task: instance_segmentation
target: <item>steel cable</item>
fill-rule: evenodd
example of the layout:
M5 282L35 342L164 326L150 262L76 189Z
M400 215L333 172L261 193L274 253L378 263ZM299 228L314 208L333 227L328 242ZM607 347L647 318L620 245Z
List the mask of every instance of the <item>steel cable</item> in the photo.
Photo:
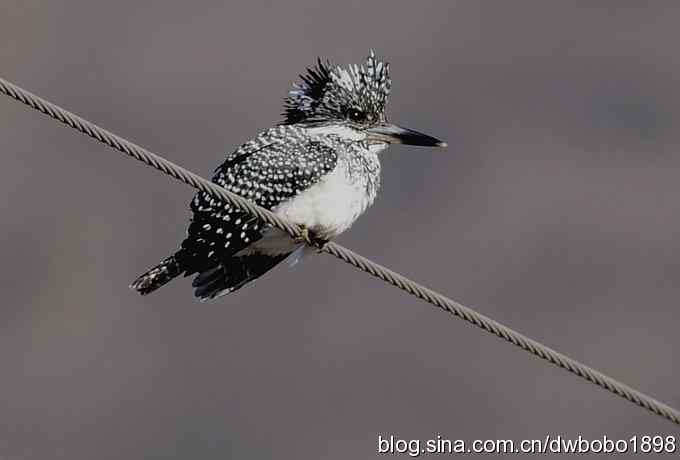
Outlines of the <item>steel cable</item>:
M324 247L324 251L418 298L438 307L539 357L650 411L676 424L680 424L680 412L669 406L602 373L546 346L500 323L477 312L337 244L330 242ZM231 204L284 231L294 238L301 237L301 230L298 226L284 220L273 213L159 156L11 83L0 77L0 92L29 106L111 147L199 190L206 192L215 198Z

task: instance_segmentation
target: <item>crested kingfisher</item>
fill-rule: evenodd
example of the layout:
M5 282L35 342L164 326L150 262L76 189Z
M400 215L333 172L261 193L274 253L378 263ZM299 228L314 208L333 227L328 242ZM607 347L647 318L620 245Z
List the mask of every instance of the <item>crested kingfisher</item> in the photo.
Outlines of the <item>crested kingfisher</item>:
M185 239L178 250L135 280L130 286L143 295L153 292L179 275L196 275L192 283L197 297L205 301L235 291L265 273L290 256L293 264L307 247L306 243L321 246L349 228L374 200L380 185L380 164L378 154L392 144L434 147L445 147L445 143L428 135L388 123L385 110L391 85L388 64L382 61L371 51L364 65L334 66L319 59L316 66L308 69L285 99L284 121L260 134L231 153L215 172L213 182L302 227L304 237L298 240L244 212L203 192L197 192L190 205L193 215Z

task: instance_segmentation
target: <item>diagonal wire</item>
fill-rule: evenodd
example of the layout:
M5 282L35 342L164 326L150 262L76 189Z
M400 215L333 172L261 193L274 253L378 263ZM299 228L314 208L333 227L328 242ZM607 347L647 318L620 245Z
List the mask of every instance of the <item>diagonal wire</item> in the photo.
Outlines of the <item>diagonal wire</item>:
M680 412L673 408L600 372L546 346L506 326L409 279L350 250L331 242L324 247L324 251L414 296L440 308L541 358L656 414L676 424L680 424ZM197 189L205 192L215 198L233 205L286 232L292 237L301 237L300 228L269 211L159 156L9 82L0 77L0 92L29 106L115 149Z

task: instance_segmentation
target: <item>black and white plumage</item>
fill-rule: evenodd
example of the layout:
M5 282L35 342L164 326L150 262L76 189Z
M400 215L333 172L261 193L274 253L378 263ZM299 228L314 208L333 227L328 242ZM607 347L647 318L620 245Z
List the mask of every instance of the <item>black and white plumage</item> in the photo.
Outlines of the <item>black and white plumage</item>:
M294 87L285 102L285 119L282 124L265 131L233 152L215 172L213 182L268 209L306 229L315 241L328 241L346 230L374 202L380 183L380 163L377 155L391 143L406 143L414 145L439 146L446 145L432 137L386 123L385 108L390 89L389 66L370 53L365 66L335 67L321 61L302 78L302 83ZM149 294L179 275L197 274L193 282L196 296L202 299L211 299L238 289L271 269L295 251L298 258L304 247L303 243L243 212L200 191L191 202L193 216L186 238L177 252L135 280L130 286L142 294Z

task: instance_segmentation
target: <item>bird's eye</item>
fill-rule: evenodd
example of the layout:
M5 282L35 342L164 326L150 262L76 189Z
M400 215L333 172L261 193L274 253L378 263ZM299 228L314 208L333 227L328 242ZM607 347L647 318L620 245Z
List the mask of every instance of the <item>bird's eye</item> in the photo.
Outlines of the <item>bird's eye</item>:
M361 122L365 120L366 118L366 113L356 109L350 109L348 112L348 117L351 121L356 122Z

